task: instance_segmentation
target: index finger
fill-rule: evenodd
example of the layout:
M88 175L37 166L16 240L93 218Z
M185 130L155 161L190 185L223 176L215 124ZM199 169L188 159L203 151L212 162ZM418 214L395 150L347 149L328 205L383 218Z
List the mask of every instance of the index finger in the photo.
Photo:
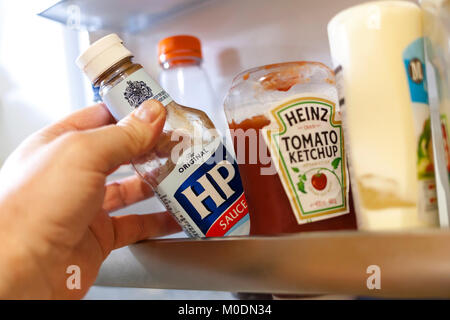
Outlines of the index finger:
M115 123L114 118L103 103L99 103L92 106L86 107L71 114L65 118L43 129L40 133L48 141L52 140L57 137L67 132L84 130L96 128L110 124Z

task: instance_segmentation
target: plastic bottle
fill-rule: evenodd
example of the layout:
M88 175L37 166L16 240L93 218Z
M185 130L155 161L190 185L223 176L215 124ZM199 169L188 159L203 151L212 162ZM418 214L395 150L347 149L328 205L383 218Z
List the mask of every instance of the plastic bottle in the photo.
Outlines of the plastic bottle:
M331 230L341 230L356 229L356 220L347 171L347 160L344 145L344 129L342 125L334 74L328 67L318 62L299 61L265 65L244 71L235 77L225 99L224 106L230 128L233 132L235 149L249 205L252 223L250 233L254 235L260 235Z
M190 35L176 35L161 40L158 45L158 57L162 70L159 77L160 83L174 100L182 104L204 111L212 120L216 128L223 136L228 138L228 127L223 109L218 107L217 101L211 84L207 75L202 65L203 59L201 43L199 39Z
M143 102L149 99L156 99L166 107L167 113L166 122L160 138L155 147L146 154L133 161L133 165L138 173L155 191L167 209L176 219L188 234L193 237L240 235L247 235L249 231L249 215L237 164L232 154L228 152L213 124L204 112L177 104L145 71L142 66L132 61L132 53L122 44L122 40L115 34L110 34L93 43L77 60L78 65L94 85L100 87L100 95L114 117L119 120L129 114Z
M331 54L336 71L336 80L339 89L346 143L346 149L349 155L349 165L359 227L364 230L404 230L418 228L431 228L439 226L434 168L434 159L430 121L430 112L424 55L423 39L422 12L416 4L405 1L376 1L357 5L339 13L328 23L328 33L330 42Z

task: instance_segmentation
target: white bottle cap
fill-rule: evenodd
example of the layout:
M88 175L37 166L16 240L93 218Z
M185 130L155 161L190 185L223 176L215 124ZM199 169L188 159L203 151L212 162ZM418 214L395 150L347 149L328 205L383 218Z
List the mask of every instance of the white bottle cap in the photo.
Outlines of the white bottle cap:
M89 48L76 59L77 66L84 72L91 82L95 80L104 72L116 63L127 57L133 56L131 52L123 45L123 41L119 38L117 34L110 34L93 43Z

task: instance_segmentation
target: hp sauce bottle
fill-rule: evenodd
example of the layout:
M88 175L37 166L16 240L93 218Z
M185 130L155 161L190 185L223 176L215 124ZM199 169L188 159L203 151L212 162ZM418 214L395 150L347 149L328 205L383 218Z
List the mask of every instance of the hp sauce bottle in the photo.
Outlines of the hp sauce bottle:
M177 104L141 66L132 61L133 55L123 44L122 40L115 34L110 34L93 43L77 60L77 64L83 71L95 87L99 87L100 95L115 119L119 120L128 115L143 102L149 99L156 99L165 106L167 113L165 126L157 144L152 150L133 161L133 165L138 174L151 186L168 211L173 215L190 237L213 237L237 235L248 235L250 227L248 209L237 164L233 154L229 152L222 142L222 138L215 128L212 122L204 112Z

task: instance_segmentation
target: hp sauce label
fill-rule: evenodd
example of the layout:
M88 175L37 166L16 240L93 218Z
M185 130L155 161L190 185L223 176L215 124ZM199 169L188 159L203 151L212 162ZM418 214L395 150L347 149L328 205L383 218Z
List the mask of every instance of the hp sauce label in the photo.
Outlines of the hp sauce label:
M218 162L204 163L186 179L174 193L174 197L184 211L188 212L195 223L206 236L223 236L229 231L243 218L248 214L247 204L245 198L237 164L225 148L221 142L216 150L210 158L215 159L217 151L221 154L225 155L224 160Z
M196 152L193 147L184 152L173 171L158 185L157 192L168 210L172 212L177 220L184 228L187 233L194 237L215 237L233 235L248 235L249 229L249 218L248 209L237 164L234 158L226 149L219 139L218 139ZM200 152L203 159L190 166L192 159L197 158Z

